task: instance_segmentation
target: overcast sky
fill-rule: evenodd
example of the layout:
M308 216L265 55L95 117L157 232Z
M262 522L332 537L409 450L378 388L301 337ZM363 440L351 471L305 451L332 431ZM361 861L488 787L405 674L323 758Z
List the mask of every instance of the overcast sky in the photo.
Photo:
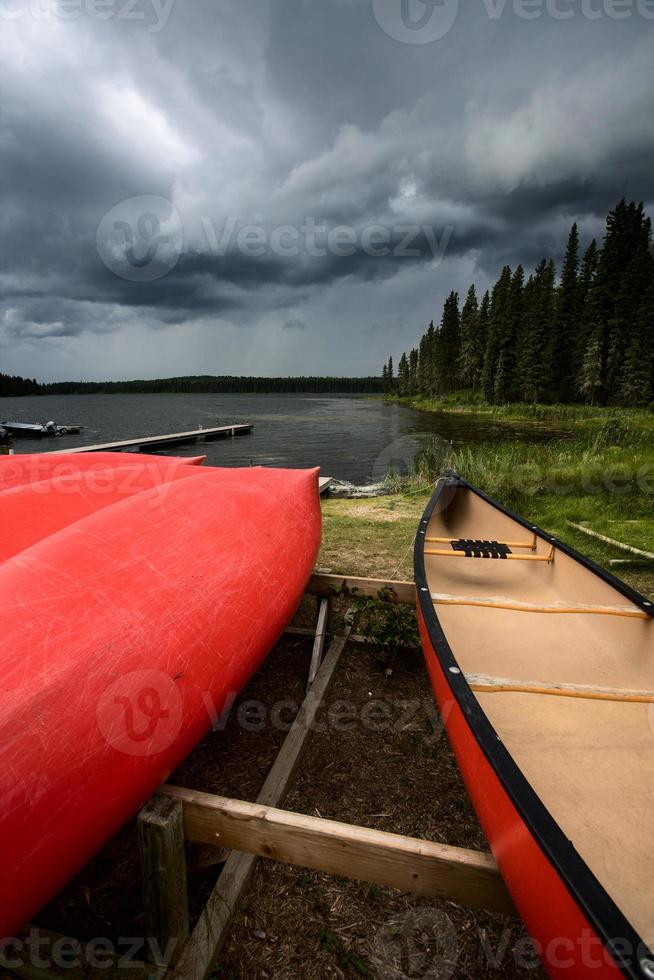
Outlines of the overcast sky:
M188 374L379 374L382 361L414 344L451 289L464 293L472 280L484 290L505 262L532 265L544 254L560 258L571 222L579 220L583 242L602 233L605 214L621 195L654 203L654 0L461 0L145 0L0 0L0 370L49 380L148 377Z

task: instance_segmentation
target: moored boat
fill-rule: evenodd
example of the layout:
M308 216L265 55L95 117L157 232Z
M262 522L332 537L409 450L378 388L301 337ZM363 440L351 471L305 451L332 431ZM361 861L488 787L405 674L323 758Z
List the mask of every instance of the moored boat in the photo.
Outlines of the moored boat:
M0 936L13 936L146 800L207 732L230 696L239 691L282 633L301 598L318 551L321 525L317 472L250 468L200 470L169 485L162 496L158 485L93 513L25 548L0 566L4 618L0 647L0 862L3 886L0 892Z
M42 438L53 438L57 436L58 432L58 427L52 420L45 423L2 422L2 426L13 436L19 438L41 439Z
M501 506L458 475L450 472L438 484L420 524L415 547L415 574L419 621L426 662L446 729L475 810L509 889L550 977L614 978L622 975L647 980L654 978L654 956L649 945L654 935L654 856L651 845L654 768L654 632L652 603L566 545Z

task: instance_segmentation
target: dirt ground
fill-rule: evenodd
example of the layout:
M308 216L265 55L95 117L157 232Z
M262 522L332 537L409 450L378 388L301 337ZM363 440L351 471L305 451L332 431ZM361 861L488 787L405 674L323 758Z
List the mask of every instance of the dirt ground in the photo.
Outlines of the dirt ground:
M429 900L297 868L260 861L248 896L234 923L215 976L224 980L372 977L391 980L543 976L520 922L513 918L472 911L450 903ZM369 648L351 644L345 649L325 707L284 806L288 809L476 849L487 849L439 721L422 658L417 652L382 656ZM304 696L311 640L284 637L234 705L223 730L208 735L170 780L178 785L253 801L282 743L295 710ZM135 825L128 825L38 917L38 925L84 940L103 935L118 943L119 937L142 935L143 919ZM190 911L195 920L216 880L219 867L201 868L203 849L192 848L188 852Z

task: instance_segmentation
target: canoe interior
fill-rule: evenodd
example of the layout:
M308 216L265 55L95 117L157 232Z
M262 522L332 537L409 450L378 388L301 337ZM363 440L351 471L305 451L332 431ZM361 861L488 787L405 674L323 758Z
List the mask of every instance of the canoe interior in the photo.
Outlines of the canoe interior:
M440 624L461 670L466 674L480 674L546 690L574 684L590 690L569 696L532 691L476 690L476 698L511 756L567 837L641 937L654 936L654 850L651 845L652 814L654 810L654 704L643 700L618 700L635 692L650 692L654 702L654 620L643 617L642 607L574 558L557 550L553 562L451 557L426 554L430 550L452 550L450 544L425 543L425 571ZM533 540L531 531L464 485L443 495L447 505L435 508L424 537L527 543L528 548L510 550L515 554L548 556L552 543L539 537L534 551L528 546ZM598 608L617 610L628 615L600 614ZM548 612L502 607L506 606L531 606ZM595 699L596 689L615 691ZM489 605L458 604L468 599ZM561 612L567 608L585 609L581 612Z

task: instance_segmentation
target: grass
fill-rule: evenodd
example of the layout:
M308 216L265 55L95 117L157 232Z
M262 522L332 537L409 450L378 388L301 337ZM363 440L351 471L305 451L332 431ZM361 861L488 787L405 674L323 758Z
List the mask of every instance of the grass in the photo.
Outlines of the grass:
M321 563L336 572L383 577L407 578L411 576L413 537L432 485L443 468L450 466L504 504L569 543L606 568L610 560L629 557L624 551L596 540L569 526L568 522L587 523L593 530L643 550L654 552L654 414L644 410L594 408L579 406L481 405L457 396L438 402L413 401L413 407L431 411L492 415L507 422L505 439L453 449L445 461L439 446L425 446L408 477L398 478L389 473L388 485L393 495L371 500L327 500L324 505L324 537ZM613 571L644 594L654 595L654 562L647 561L614 567ZM525 422L539 428L540 441L525 440ZM542 428L549 423L556 424L556 432L550 440L542 440ZM511 423L520 423L520 439Z

